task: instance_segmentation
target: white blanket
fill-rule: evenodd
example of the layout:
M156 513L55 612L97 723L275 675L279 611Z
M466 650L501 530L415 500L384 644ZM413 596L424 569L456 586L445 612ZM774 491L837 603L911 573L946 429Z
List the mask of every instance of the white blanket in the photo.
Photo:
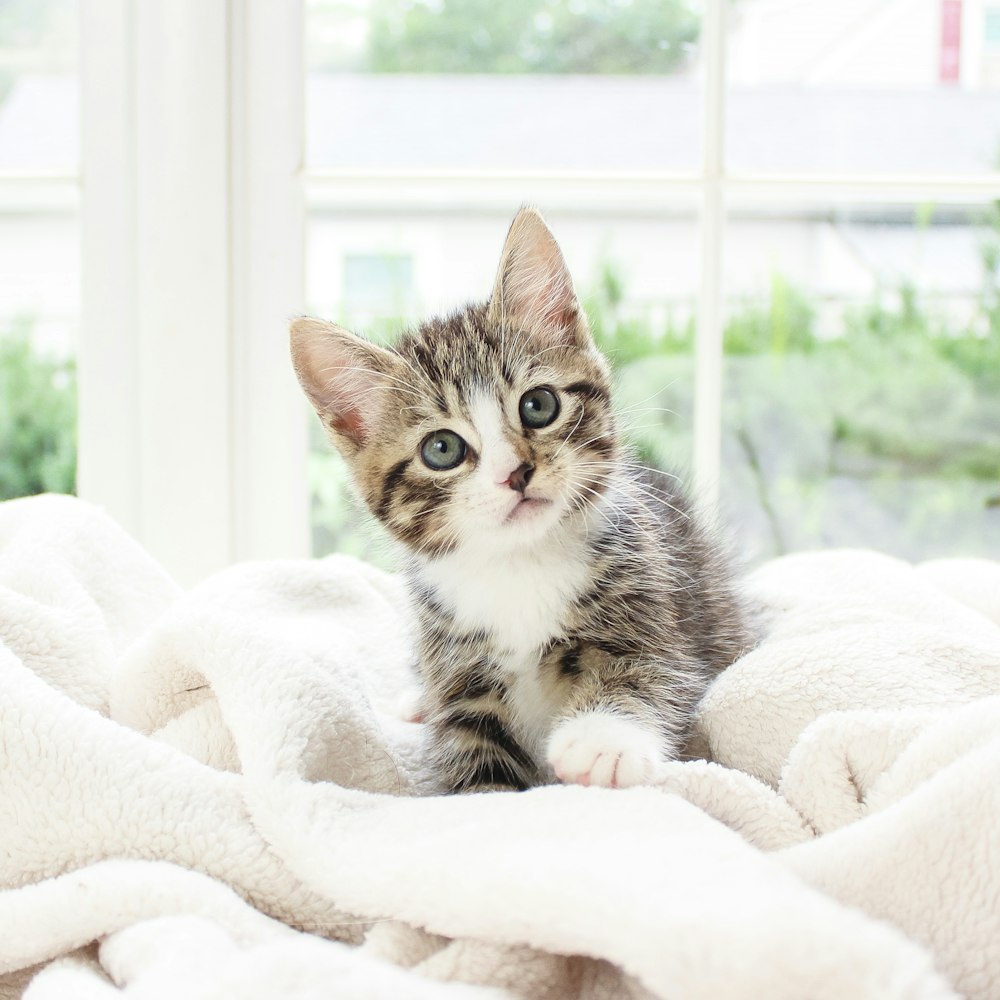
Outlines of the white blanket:
M70 498L44 497L0 503L0 996L164 998L428 997L929 998L1000 995L1000 565L971 559L916 567L864 551L805 554L770 562L748 581L767 639L717 681L704 703L701 725L717 762L664 764L652 787L624 791L555 786L520 794L431 796L421 727L398 720L392 708L410 679L406 607L397 580L348 558L239 565L182 594L143 551L98 510Z

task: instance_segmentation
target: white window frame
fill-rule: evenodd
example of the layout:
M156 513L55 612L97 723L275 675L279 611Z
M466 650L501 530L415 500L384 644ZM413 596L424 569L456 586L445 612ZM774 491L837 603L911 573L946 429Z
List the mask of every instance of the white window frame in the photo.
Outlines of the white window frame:
M309 543L305 411L288 359L287 321L302 310L304 214L301 179L303 131L302 3L292 0L81 0L82 176L82 317L79 349L79 495L105 507L186 585L240 559L308 555Z
M549 208L582 201L636 207L675 200L700 203L701 281L698 297L693 461L698 494L709 509L718 499L720 475L724 240L728 212L760 202L810 203L820 198L849 203L923 202L980 203L1000 197L1000 172L970 178L925 174L850 174L831 176L729 172L724 158L727 0L705 0L702 33L704 147L698 171L626 173L368 171L363 175L316 169L303 173L303 0L81 0L83 142L82 146L83 310L80 344L79 493L105 506L186 584L238 559L309 554L306 420L286 355L286 319L302 310L305 205L418 203L494 205L509 211L529 198Z

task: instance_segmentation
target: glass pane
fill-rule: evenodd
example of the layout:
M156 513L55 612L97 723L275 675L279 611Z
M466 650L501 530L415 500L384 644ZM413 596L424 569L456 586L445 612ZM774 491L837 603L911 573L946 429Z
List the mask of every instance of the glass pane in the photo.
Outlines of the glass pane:
M75 484L75 387L73 351L79 312L79 240L76 185L78 157L77 3L66 0L9 0L0 6L0 499L45 491L72 492Z
M491 171L514 169L661 171L698 168L701 118L698 96L697 40L700 28L700 6L683 0L642 0L613 4L600 0L381 0L368 4L328 0L309 0L308 15L307 162L311 168Z
M408 323L489 295L507 226L522 203L538 205L560 242L599 340L617 367L632 436L646 461L689 462L692 322L697 285L697 194L668 189L652 175L699 168L701 118L697 55L702 5L676 0L634 0L629 5L583 0L434 0L376 0L372 4L312 0L308 7L308 193L307 299L309 311L374 336L390 338ZM379 559L378 533L366 534L346 495L346 471L317 431L311 456L315 552L348 551Z
M77 0L6 0L0 6L0 170L40 169L46 171L76 170L78 160Z
M1000 41L995 27L1000 11L998 0L962 4L960 0L914 0L905 4L871 0L801 0L794 2L731 3L729 36L727 154L731 169L749 171L808 172L936 172L974 175L1000 168Z
M727 239L728 316L725 357L723 491L729 521L740 531L740 551L751 561L789 551L820 546L869 546L913 560L939 556L1000 554L1000 206L866 206L825 213L774 208L769 214L732 213Z

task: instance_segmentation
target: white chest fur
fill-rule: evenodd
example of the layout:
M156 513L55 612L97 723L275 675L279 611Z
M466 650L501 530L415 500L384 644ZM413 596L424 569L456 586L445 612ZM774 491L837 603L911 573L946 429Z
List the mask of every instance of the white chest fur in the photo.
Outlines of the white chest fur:
M548 545L521 552L490 553L465 550L425 563L421 568L421 574L455 616L456 622L463 630L483 629L490 633L499 648L508 651L507 668L516 673L535 669L539 648L561 631L570 605L586 586L589 572L583 559L563 545Z

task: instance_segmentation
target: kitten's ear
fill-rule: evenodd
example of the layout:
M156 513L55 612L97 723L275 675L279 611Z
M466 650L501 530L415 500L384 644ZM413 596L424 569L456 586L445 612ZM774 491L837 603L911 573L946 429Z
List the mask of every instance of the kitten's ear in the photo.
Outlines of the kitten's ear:
M365 444L391 389L396 361L390 352L358 337L333 324L307 317L294 320L290 330L291 352L295 371L304 390L338 447L352 454Z
M504 245L499 270L489 304L489 318L494 323L514 323L555 345L584 347L590 343L586 317L574 290L572 281L559 246L537 210L524 207L514 219Z

